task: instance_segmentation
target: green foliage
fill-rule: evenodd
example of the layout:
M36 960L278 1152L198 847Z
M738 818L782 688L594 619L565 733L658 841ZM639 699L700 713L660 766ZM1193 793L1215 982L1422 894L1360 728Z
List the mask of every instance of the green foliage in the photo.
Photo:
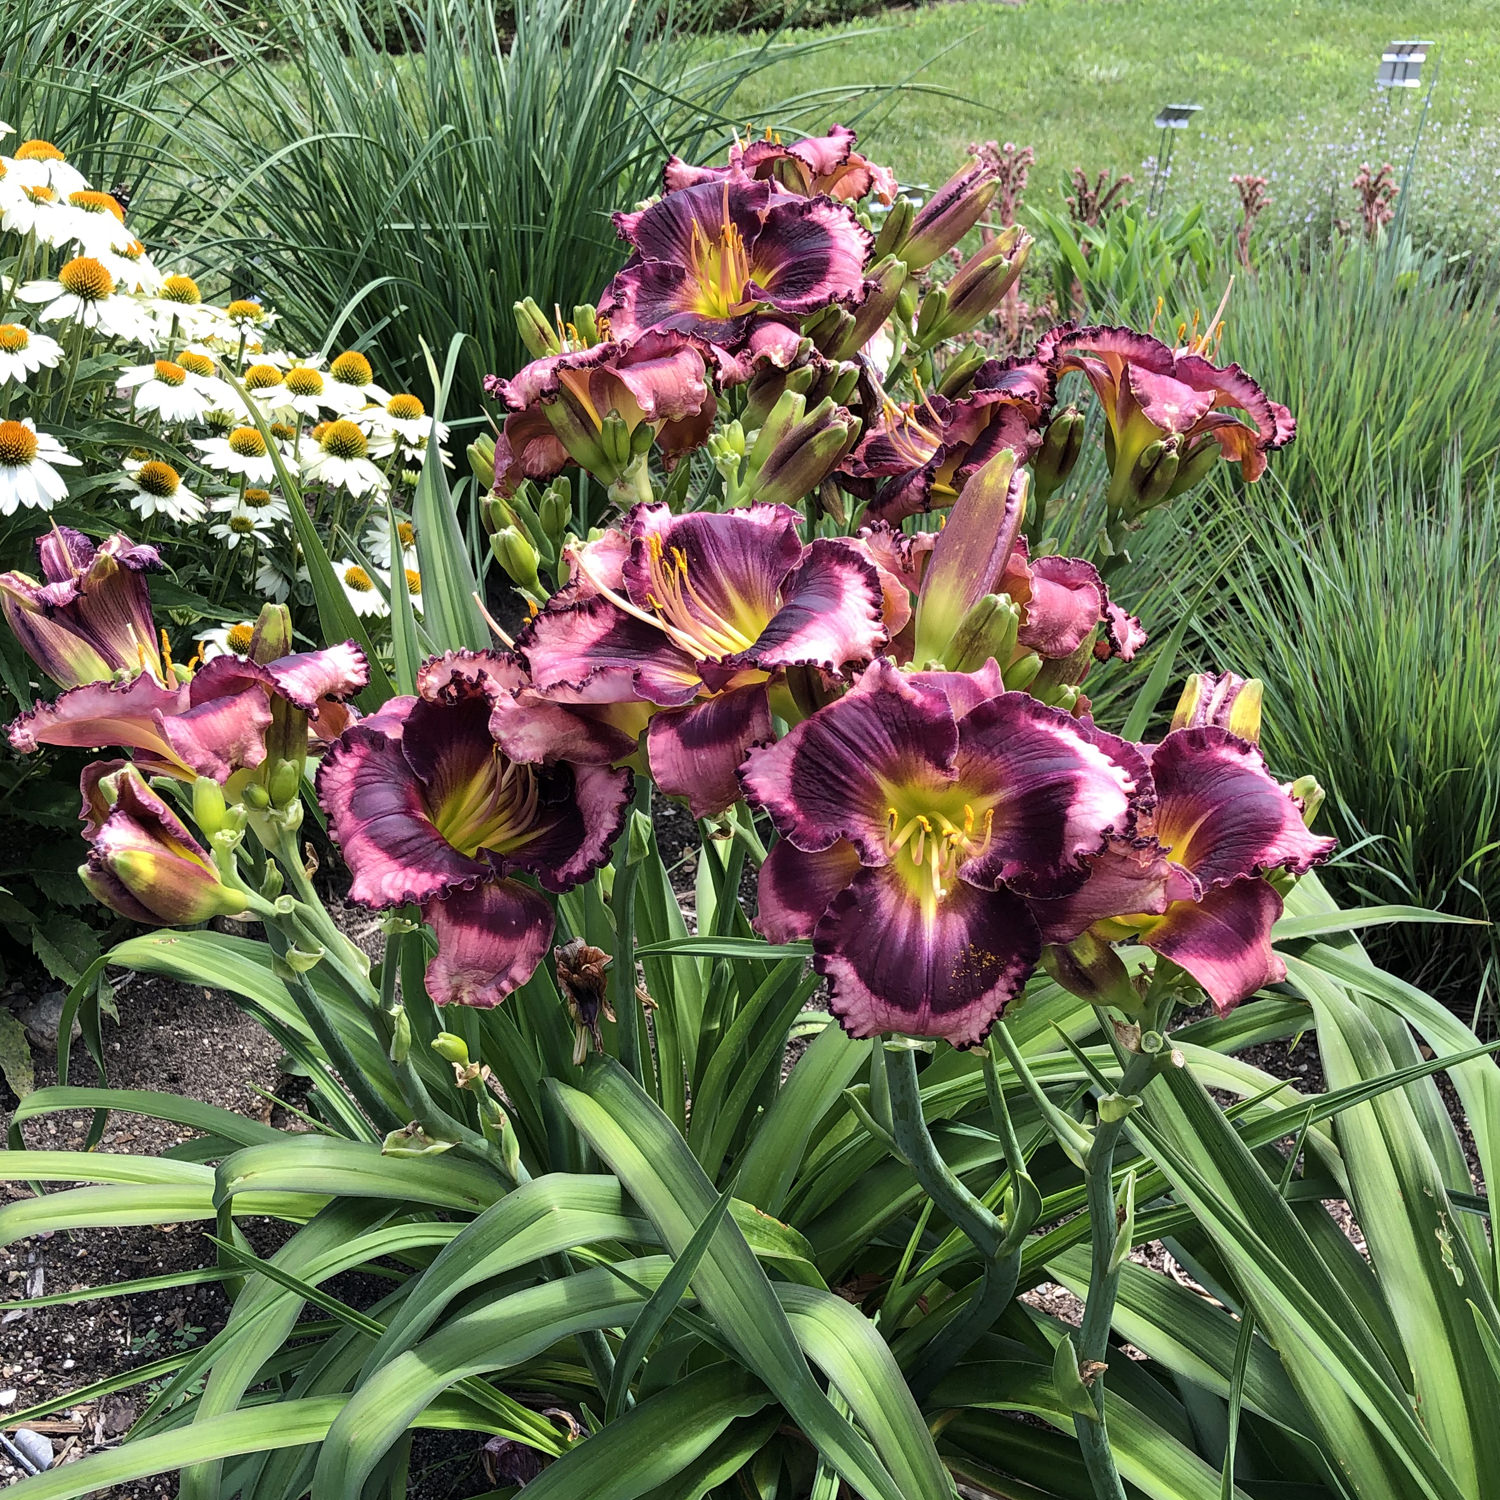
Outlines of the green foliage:
M1239 550L1210 609L1200 614L1205 657L1266 682L1265 742L1269 759L1290 774L1312 771L1330 791L1324 814L1348 851L1328 879L1346 899L1407 901L1489 921L1500 911L1500 847L1495 843L1500 790L1495 748L1500 726L1500 499L1492 482L1469 489L1461 480L1465 464L1456 451L1431 486L1386 461L1368 459L1329 487L1324 513L1309 525L1294 499L1271 483L1222 503L1204 522L1205 541L1223 556L1248 532L1253 543ZM1376 953L1400 973L1466 1007L1486 988L1499 948L1489 932L1456 928L1426 931L1395 928L1379 939Z
M785 50L774 43L700 55L703 49L642 22L637 0L531 0L515 9L513 34L499 0L395 0L373 11L350 0L263 0L264 34L226 23L214 33L223 61L189 131L192 197L179 230L183 255L214 265L233 264L237 289L264 295L304 339L337 338L378 349L407 384L423 375L420 340L442 348L464 333L452 405L459 416L477 409L483 373L516 368L523 358L511 306L524 293L569 312L581 288L602 285L622 259L607 210L655 191L662 152L711 150L730 130L724 106L742 79L779 61ZM384 16L411 40L409 50L389 50Z

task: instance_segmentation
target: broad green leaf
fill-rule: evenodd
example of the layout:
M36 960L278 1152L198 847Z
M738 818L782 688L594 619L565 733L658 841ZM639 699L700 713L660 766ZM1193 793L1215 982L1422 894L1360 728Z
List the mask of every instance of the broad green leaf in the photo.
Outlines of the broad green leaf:
M734 937L689 936L637 947L637 957L662 955L732 959L754 959L771 962L790 957L809 958L813 955L811 941L774 945L760 940Z
M27 1120L56 1111L82 1109L114 1110L164 1120L210 1135L224 1137L244 1145L283 1141L285 1132L235 1112L173 1094L139 1090L53 1087L35 1091L20 1103L11 1117L10 1140L13 1148L20 1145L19 1127Z
M398 523L393 504L388 496L385 508L391 543L391 580L389 592L391 642L395 687L398 693L408 695L416 693L416 676L422 655L417 635L417 628L410 594L405 584L403 551L399 540Z
M1398 922L1420 924L1484 926L1480 921L1408 905L1382 905L1359 908L1342 909L1335 912L1285 916L1276 922L1272 932L1273 941L1280 943L1341 933Z
M694 1279L695 1290L703 1309L847 1482L868 1500L902 1500L900 1491L867 1444L832 1407L814 1379L763 1270L738 1230L727 1223L720 1228ZM582 1090L551 1083L570 1119L648 1213L671 1250L680 1255L718 1195L672 1124L623 1070L606 1060L594 1059L585 1070ZM930 1500L925 1491L905 1500Z
M34 1092L34 1074L29 1043L24 1026L9 1009L0 1008L0 1077L8 1086L11 1092L23 1101Z
M163 1224L215 1219L216 1213L211 1184L159 1184L130 1183L83 1187L49 1194L43 1198L22 1199L0 1206L0 1248L31 1235L62 1230ZM297 1195L246 1194L233 1205L236 1215L265 1215L300 1223L320 1207L320 1200Z

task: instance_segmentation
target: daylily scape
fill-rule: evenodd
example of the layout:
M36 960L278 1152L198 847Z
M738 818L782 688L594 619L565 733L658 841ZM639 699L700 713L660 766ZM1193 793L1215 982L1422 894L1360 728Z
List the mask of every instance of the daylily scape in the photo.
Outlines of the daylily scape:
M1288 883L1331 855L1334 843L1307 828L1321 798L1314 782L1279 783L1259 752L1260 686L1230 675L1193 677L1171 727L1133 742L1095 723L1087 683L1173 622L1135 620L1116 600L1130 531L1224 463L1253 483L1296 424L1239 366L1214 364L1216 330L1179 348L1131 328L1056 326L1028 350L962 345L1015 286L1031 245L1019 226L986 224L998 183L993 162L978 156L920 205L838 125L822 138L737 141L719 163L667 162L659 196L614 217L624 262L596 302L553 317L523 298L516 317L534 361L487 383L494 435L470 449L493 555L525 601L523 625L482 642L440 638L430 577L411 641L297 640L303 622L275 603L210 660L172 649L173 621L153 611L150 586L169 549L55 526L37 540L37 571L0 576L5 616L21 646L62 692L16 718L8 737L23 754L54 744L124 752L84 772L85 878L97 899L135 922L183 925L229 914L288 926L293 955L331 950L298 842L303 806L317 806L350 877L349 900L430 932L424 982L438 1005L499 1006L572 931L560 898L595 881L606 900L651 788L747 851L758 870L753 928L773 945L803 944L833 1013L853 1037L900 1034L975 1047L1039 969L1098 1004L1131 1014L1149 991L1206 996L1221 1013L1285 975L1270 941ZM347 366L232 364L249 420L196 446L239 487L233 515L279 479L284 507L305 505L290 471L379 501L394 453L442 436L420 406L370 405L369 373ZM193 328L175 308L158 359L124 384L174 424L226 399L213 360L199 373L169 357ZM1061 556L1046 521L1086 502L1067 493L1092 428L1103 433L1102 505L1087 556ZM112 305L113 282L74 261L23 295L54 323ZM388 570L402 554L383 506L363 546ZM333 567L358 615L370 572L354 558ZM130 472L139 490L166 481L145 464ZM149 339L121 315L114 337Z

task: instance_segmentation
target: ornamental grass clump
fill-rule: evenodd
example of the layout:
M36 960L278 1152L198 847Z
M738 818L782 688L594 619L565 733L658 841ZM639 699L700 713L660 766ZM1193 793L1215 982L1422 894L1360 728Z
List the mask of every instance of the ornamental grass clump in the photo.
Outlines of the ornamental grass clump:
M388 650L371 643L353 598L372 580L299 524L324 644L304 651L276 602L223 655L180 663L159 641L146 543L43 537L44 582L13 583L16 637L65 691L13 721L10 743L104 746L82 777L85 878L98 900L152 930L119 944L74 991L92 1036L107 962L223 986L261 1016L309 1075L311 1131L293 1133L154 1094L98 1095L96 1103L178 1117L208 1133L169 1163L17 1149L17 1181L123 1179L0 1206L0 1238L122 1214L208 1222L237 1306L223 1331L163 1377L130 1441L29 1486L54 1500L177 1466L182 1496L356 1496L401 1482L414 1426L484 1433L538 1497L737 1494L944 1500L965 1492L1181 1500L1273 1487L1321 1495L1482 1494L1500 1469L1492 1252L1474 1183L1429 1075L1446 1064L1475 1104L1481 1169L1492 1167L1493 1064L1440 1006L1364 962L1349 929L1432 914L1396 906L1344 914L1321 893L1320 785L1261 753L1262 684L1223 669L1191 676L1167 728L1146 732L1176 655L1161 649L1135 708L1100 725L1086 691L1178 622L1135 619L1115 596L1134 537L1225 464L1254 484L1294 435L1293 416L1202 336L1172 345L1127 328L1065 325L1003 363L942 333L953 300L916 278L976 223L997 190L997 162L978 157L918 206L839 128L803 141L736 142L708 167L669 161L658 198L616 220L631 253L596 302L554 321L523 300L516 319L535 361L491 382L499 432L469 456L490 478L491 549L526 601L518 634L486 616L439 461L421 467L414 500L424 613L391 588ZM271 457L294 520L306 501L281 443L316 451L308 466L370 462L343 415L280 435L289 365L247 385L222 461ZM1107 404L1104 518L1068 557L1055 549L1092 401ZM1229 1054L1317 1024L1339 1092L1308 1097ZM313 823L326 824L355 904L383 913L378 961L350 940L312 876ZM676 802L697 821L690 893L663 861L654 813ZM1159 1237L1217 1294L1211 1302L1129 1257ZM270 1261L254 1255L232 1221L253 1212L298 1225ZM1017 1295L1048 1278L1086 1296L1076 1329ZM327 1282L378 1260L389 1294L354 1309ZM1346 1196L1368 1224L1371 1264L1352 1254L1324 1203ZM11 1144L33 1117L92 1097L64 1086L23 1104ZM1438 1056L1429 1063L1380 1003L1400 1005ZM1012 272L1030 249L1021 232L994 240ZM401 521L386 504L393 569ZM982 280L997 305L1014 278ZM201 925L229 915L250 937Z

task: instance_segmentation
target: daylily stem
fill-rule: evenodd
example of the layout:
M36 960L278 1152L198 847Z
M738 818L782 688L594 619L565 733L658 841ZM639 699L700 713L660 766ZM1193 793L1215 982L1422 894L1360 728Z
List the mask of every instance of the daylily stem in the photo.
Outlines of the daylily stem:
M1108 1439L1104 1402L1104 1380L1109 1350L1109 1337L1121 1269L1112 1265L1118 1226L1112 1173L1116 1148L1125 1123L1125 1116L1110 1120L1099 1119L1085 1167L1092 1256L1089 1288L1077 1341L1079 1365L1092 1394L1094 1413L1075 1415L1075 1429L1084 1463L1098 1500L1125 1500L1125 1493ZM1135 1052L1126 1065L1117 1092L1126 1096L1137 1093L1149 1080L1156 1066L1155 1055ZM1086 1379L1089 1371L1095 1371L1093 1380Z
M928 1345L907 1378L918 1395L930 1388L989 1329L1013 1296L1020 1269L1021 1244L1009 1245L1004 1224L953 1173L937 1149L924 1118L914 1050L899 1046L884 1048L892 1129L900 1153L936 1206L979 1250L984 1260L983 1278L968 1304Z

